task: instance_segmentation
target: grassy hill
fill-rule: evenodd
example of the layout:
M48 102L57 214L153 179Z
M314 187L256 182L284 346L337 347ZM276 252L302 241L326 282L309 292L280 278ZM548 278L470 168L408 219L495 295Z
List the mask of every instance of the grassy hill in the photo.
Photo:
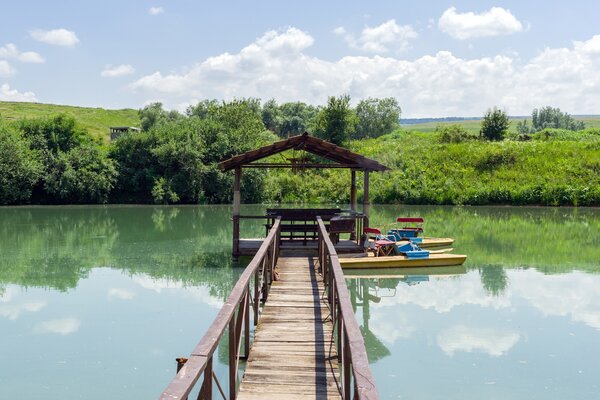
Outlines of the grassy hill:
M448 122L431 122L402 125L405 130L423 132L433 132L438 125L453 125L455 124L463 126L466 131L473 134L478 134L481 127L481 119L474 119L472 120L468 120ZM574 117L575 119L584 121L587 128L600 128L600 117ZM516 123L526 118L524 117L510 117L510 131L516 132ZM529 116L527 119L531 124L531 119Z
M15 102L6 102L0 101L0 120L13 120L35 118L50 116L62 113L73 116L79 124L90 132L94 137L98 137L108 142L109 138L109 126L139 126L139 120L136 109L111 110L100 108L96 108L69 106L37 103Z

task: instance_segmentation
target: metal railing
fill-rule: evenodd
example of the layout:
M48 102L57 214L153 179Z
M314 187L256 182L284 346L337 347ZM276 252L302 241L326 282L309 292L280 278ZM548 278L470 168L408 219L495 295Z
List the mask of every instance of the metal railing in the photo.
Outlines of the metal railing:
M254 325L258 324L259 314L259 303L266 301L273 278L273 272L279 256L280 238L280 219L277 218L257 253L245 269L214 321L188 358L177 358L178 365L177 374L160 396L160 400L186 400L201 378L201 385L197 399L202 400L212 400L213 382L217 384L218 389L222 397L226 398L224 391L213 370L213 357L220 341L227 329L228 337L229 399L234 400L237 393L239 360L248 358L250 346L250 304L252 306ZM242 355L242 338L244 346Z
M379 397L368 361L367 354L362 334L355 317L342 269L334 246L327 230L321 218L317 217L319 228L318 255L319 261L319 266L327 292L327 297L331 310L331 314L337 335L337 345L338 361L341 366L342 382L341 386L343 399L348 400L352 399L361 400L377 400Z

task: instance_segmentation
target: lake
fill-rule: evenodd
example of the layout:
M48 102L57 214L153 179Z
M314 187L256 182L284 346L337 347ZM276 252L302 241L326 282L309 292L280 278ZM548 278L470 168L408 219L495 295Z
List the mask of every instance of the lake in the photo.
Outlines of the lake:
M371 226L385 226L399 216L424 216L426 235L454 237L456 252L469 255L465 268L353 272L346 279L382 399L593 399L600 393L600 246L600 209L546 208L372 206ZM245 265L231 262L231 208L227 206L188 206L176 207L136 206L72 207L24 207L0 209L0 365L0 398L47 399L156 398L175 374L175 357L187 356L214 318ZM259 220L242 221L242 235L248 237L265 234ZM214 369L218 376L226 377L226 353L221 351ZM259 214L265 211L262 206L244 206L241 214Z

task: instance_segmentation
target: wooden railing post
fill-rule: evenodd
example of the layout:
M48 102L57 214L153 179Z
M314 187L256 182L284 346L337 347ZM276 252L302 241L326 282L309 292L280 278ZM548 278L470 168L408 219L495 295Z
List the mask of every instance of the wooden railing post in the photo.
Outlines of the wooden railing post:
M233 316L229 322L229 361L229 400L235 400L236 396L237 377L236 362L236 351L237 349L235 333L236 328L235 323L235 319Z
M249 287L248 289L244 304L244 317L245 315L244 322L244 358L247 360L249 356L250 348L250 314L249 310L250 296Z
M200 393L198 398L204 400L212 400L212 383L213 379L212 374L213 374L212 365L212 357L208 359L206 367L204 373L204 377Z

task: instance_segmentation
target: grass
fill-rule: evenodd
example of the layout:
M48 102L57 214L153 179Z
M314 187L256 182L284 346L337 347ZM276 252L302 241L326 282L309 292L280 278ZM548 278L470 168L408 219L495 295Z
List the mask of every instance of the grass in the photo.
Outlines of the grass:
M92 136L100 138L107 143L109 140L109 127L114 126L139 126L139 119L137 114L137 110L132 109L110 110L101 108L81 107L47 104L19 102L8 102L0 101L0 120L5 120L12 121L24 118L30 119L50 116L62 113L73 116L80 125L89 131Z
M400 131L374 139L350 142L350 148L358 153L377 160L390 167L391 171L371 175L371 202L378 204L396 204L483 205L494 204L509 205L600 206L600 135L591 130L567 134L559 131L524 142L509 140L498 142L471 140L459 143L441 143L438 134ZM331 201L342 203L348 202L348 172L327 170L295 175L278 171L271 173L269 187L278 191L270 197L287 202L317 202Z
M403 128L409 131L414 131L427 133L434 132L438 125L460 125L468 132L475 135L479 134L481 126L481 119L475 120L456 121L448 122L431 122L407 125L403 125ZM576 120L580 120L585 122L587 128L600 128L600 117L575 117ZM516 126L517 122L527 119L531 125L531 118L517 117L510 117L510 126L509 131L516 133Z

